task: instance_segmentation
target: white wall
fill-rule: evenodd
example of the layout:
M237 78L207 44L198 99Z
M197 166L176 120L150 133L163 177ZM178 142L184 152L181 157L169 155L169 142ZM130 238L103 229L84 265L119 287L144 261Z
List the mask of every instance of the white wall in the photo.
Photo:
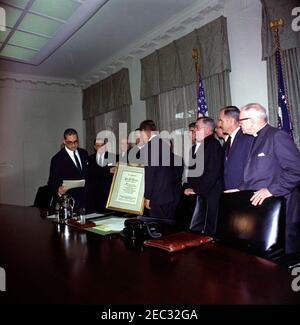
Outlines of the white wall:
M266 62L261 60L262 53L261 36L261 4L259 0L244 1L238 0L232 0L225 8L224 14L227 18L228 33L232 70L230 74L230 78L232 101L233 104L239 107L243 106L251 102L258 102L267 108L268 107L267 90L267 81Z
M47 85L43 83L34 83L26 81L18 82L14 80L0 80L0 194L0 203L22 205L32 205L38 187L47 183L49 172L50 159L59 149L63 136L63 131L70 126L76 129L82 137L81 89L73 86Z

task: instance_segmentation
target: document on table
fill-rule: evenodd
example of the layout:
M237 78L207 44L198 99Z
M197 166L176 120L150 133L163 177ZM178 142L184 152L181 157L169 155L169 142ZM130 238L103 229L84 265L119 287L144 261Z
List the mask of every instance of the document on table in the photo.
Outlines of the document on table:
M98 220L93 220L93 221L96 225L96 226L88 228L85 229L85 230L102 235L106 235L114 233L120 233L124 228L124 223L127 218L112 216L113 217L106 218L102 218Z
M92 219L99 218L111 215L114 213L112 212L107 212L103 213L94 213L86 214L85 217L87 219Z
M83 187L85 186L85 179L80 179L82 180L64 180L62 185L67 188L70 189L74 188Z
M114 231L118 232L123 230L124 226L124 220L125 222L126 218L115 217L111 217L111 218L96 220L98 221L94 221L96 225L97 226L93 228L95 228L102 231L106 231L109 232Z

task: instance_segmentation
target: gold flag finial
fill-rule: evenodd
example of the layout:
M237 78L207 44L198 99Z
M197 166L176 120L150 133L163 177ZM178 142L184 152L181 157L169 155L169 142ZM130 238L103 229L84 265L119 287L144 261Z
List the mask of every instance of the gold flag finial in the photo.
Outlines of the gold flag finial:
M277 30L284 25L284 20L282 18L278 18L278 19L271 20L270 23L270 28L273 30Z
M192 48L192 57L194 61L198 61L198 49L194 48L193 50Z

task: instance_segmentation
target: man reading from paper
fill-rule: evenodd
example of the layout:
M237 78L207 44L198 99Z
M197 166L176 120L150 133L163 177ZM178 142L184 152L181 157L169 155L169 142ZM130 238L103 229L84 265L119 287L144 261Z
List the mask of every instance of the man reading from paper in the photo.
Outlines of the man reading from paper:
M71 128L66 130L65 129L63 142L64 146L51 160L48 184L52 189L54 193L60 196L64 194L73 197L75 200L75 210L85 207L85 188L81 186L85 184L81 180L86 180L88 155L86 150L79 148L79 141L77 131ZM65 181L74 181L76 180L81 182L72 186L80 186L71 188L66 186L69 182ZM62 186L64 182L65 186Z

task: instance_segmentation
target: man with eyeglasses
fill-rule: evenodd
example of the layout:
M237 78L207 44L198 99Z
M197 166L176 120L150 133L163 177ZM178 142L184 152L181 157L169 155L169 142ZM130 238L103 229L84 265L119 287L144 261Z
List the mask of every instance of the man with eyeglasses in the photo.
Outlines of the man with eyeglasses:
M272 196L284 196L286 200L285 247L287 253L300 252L300 196L298 188L300 184L300 153L289 134L282 130L273 127L268 124L266 109L261 105L257 103L252 103L245 106L241 109L239 120L243 133L253 135L254 139L245 168L244 175L244 181L239 190L253 190L255 191L251 199L252 204L256 206L262 204L265 199Z
M88 155L86 150L79 148L79 141L77 131L70 128L65 130L63 142L64 146L51 160L49 177L48 184L52 189L55 195L62 196L60 195L67 194L75 199L75 209L77 210L85 207L85 188L78 188L68 189L62 185L64 180L77 180L86 179L87 173L87 169Z

